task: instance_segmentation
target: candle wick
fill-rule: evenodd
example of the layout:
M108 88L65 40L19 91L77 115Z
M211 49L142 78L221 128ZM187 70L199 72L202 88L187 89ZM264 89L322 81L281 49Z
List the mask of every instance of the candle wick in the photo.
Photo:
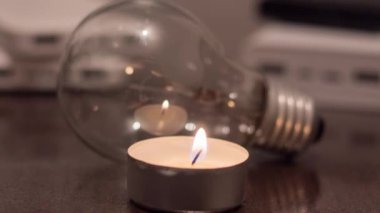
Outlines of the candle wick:
M167 109L162 109L161 112L161 116L163 116L165 114L166 110Z
M199 157L202 151L203 150L199 150L199 151L196 155L192 161L192 165L194 165Z

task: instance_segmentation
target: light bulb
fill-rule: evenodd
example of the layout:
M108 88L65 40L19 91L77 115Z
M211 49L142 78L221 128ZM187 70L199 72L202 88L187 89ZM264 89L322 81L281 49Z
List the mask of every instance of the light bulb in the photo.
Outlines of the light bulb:
M102 155L118 160L126 160L126 149L133 143L146 138L170 135L194 135L196 130L202 127L207 131L209 137L225 139L244 145L250 145L283 153L296 153L308 146L315 138L318 130L314 104L310 98L296 91L292 91L270 82L257 73L240 67L226 57L223 48L210 32L195 18L186 11L165 1L158 0L128 0L106 6L94 12L84 19L70 37L58 83L58 93L61 105L67 119L77 134L92 148Z

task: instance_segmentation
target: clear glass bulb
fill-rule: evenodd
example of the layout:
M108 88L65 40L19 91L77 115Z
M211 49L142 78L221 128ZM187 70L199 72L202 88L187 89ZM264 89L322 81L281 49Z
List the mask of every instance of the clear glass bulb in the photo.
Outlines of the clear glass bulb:
M194 135L196 130L203 126L209 137L221 138L244 145L252 144L261 147L292 153L304 148L311 139L315 121L312 100L297 93L289 92L269 83L257 73L237 66L225 56L222 46L202 24L188 12L165 1L149 0L128 0L101 8L88 16L76 29L69 40L58 86L59 99L66 117L75 131L88 145L99 153L116 160L126 160L125 153L130 144L147 138L171 135ZM302 133L304 128L309 128L309 133Z

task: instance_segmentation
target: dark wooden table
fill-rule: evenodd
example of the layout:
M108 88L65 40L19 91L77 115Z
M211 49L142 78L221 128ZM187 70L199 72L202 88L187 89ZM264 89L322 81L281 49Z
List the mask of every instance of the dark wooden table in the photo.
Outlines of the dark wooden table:
M52 96L8 96L0 96L0 212L147 212L129 202L126 191L125 168L117 164L98 156L79 141L63 119L56 99ZM302 155L293 163L287 163L274 158L269 158L254 154L251 162L246 200L237 212L347 212L380 212L380 115L336 112L324 112L328 127L323 141Z

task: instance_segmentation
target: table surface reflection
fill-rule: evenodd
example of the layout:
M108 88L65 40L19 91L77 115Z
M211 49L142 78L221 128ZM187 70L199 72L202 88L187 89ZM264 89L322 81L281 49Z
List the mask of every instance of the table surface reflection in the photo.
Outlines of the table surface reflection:
M55 97L47 95L43 96L0 96L0 204L2 212L148 212L130 202L126 191L125 168L121 165L117 164L100 157L80 142L70 129L63 118ZM297 158L296 162L288 162L254 151L250 163L246 200L241 207L233 212L380 212L380 115L358 113L324 112L327 125L325 137L322 142Z

